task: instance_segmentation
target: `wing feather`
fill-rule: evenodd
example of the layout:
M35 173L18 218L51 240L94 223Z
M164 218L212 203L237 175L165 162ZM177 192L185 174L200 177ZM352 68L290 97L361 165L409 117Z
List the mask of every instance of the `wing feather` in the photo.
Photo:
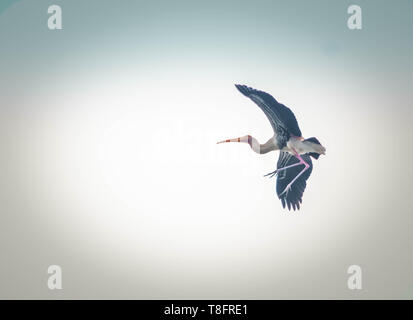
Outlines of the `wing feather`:
M294 167L281 171L277 175L277 179L276 188L277 194L281 201L283 208L287 207L288 209L299 210L302 202L302 198L306 187L306 180L310 177L313 167L312 163L311 158L308 154L301 155L301 156L305 162L309 164L310 166L307 171L306 171L295 181L290 190L280 196L290 182L303 170L304 166L301 165ZM299 160L294 156L287 152L282 152L281 150L277 164L277 169L297 163Z
M300 137L302 135L296 119L292 111L284 105L276 101L276 99L268 93L251 88L244 85L235 85L238 90L244 95L248 97L260 107L267 117L269 119L281 148L283 147L290 137L290 134Z

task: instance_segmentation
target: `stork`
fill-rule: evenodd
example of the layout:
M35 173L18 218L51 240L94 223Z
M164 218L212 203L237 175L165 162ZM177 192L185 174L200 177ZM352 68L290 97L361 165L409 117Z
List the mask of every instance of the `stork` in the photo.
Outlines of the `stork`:
M275 135L262 145L253 137L249 135L233 139L229 139L218 142L219 143L237 142L248 143L252 150L259 154L264 154L276 150L280 151L276 170L265 175L270 177L277 176L276 190L283 207L287 206L288 209L299 210L303 194L306 187L306 182L312 171L313 167L311 158L318 159L321 154L325 155L326 150L316 138L312 137L307 139L303 138L296 119L292 111L269 94L246 86L235 84L236 88L244 95L249 98L258 105L267 117L270 122Z

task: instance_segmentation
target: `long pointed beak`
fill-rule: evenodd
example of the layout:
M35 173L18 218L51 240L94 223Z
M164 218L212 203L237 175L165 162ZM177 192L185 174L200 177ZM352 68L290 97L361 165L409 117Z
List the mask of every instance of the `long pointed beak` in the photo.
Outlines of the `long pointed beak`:
M241 137L240 138L228 139L217 142L217 144L231 142L244 142Z

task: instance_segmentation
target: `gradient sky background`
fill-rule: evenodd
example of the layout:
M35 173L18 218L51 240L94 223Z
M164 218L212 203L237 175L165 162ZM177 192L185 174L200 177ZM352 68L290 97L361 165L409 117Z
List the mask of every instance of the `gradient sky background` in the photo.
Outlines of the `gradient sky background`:
M209 299L339 298L352 299L379 298L413 298L413 249L411 197L411 143L413 54L411 1L132 1L73 0L67 1L2 1L0 5L0 141L1 145L0 188L0 298L54 298ZM283 210L275 192L275 181L261 176L275 169L278 154L255 155L246 145L215 145L216 141L251 134L264 143L273 133L270 125L261 110L238 92L232 84L241 83L266 91L293 110L305 137L316 136L327 149L327 155L316 162L303 199L302 211L293 213ZM47 266L58 263L63 268L63 291L52 291L47 288ZM47 8L54 3L63 7L63 31L47 29ZM363 291L352 291L347 288L347 268L354 263L363 269ZM362 7L363 30L347 29L347 7L353 3Z

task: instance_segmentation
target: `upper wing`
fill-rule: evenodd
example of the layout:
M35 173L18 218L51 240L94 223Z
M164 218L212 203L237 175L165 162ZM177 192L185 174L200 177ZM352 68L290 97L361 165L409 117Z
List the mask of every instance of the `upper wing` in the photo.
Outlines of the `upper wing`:
M282 203L284 209L286 204L289 210L292 206L293 210L300 209L300 203L302 203L302 198L304 191L306 187L306 181L311 174L313 166L312 163L311 158L308 154L300 155L306 163L310 166L293 184L290 190L280 196L280 195L285 189L288 184L304 169L304 165L300 165L284 170L280 171L277 175L277 181L276 188L277 194L280 199ZM281 151L279 157L277 164L277 168L280 168L291 165L299 161L296 157L287 152Z
M258 105L263 111L266 115L270 122L277 137L285 137L288 141L290 133L301 138L302 135L298 125L297 121L293 113L289 108L284 105L279 103L270 94L242 85L235 85L238 90L243 94L248 97Z

